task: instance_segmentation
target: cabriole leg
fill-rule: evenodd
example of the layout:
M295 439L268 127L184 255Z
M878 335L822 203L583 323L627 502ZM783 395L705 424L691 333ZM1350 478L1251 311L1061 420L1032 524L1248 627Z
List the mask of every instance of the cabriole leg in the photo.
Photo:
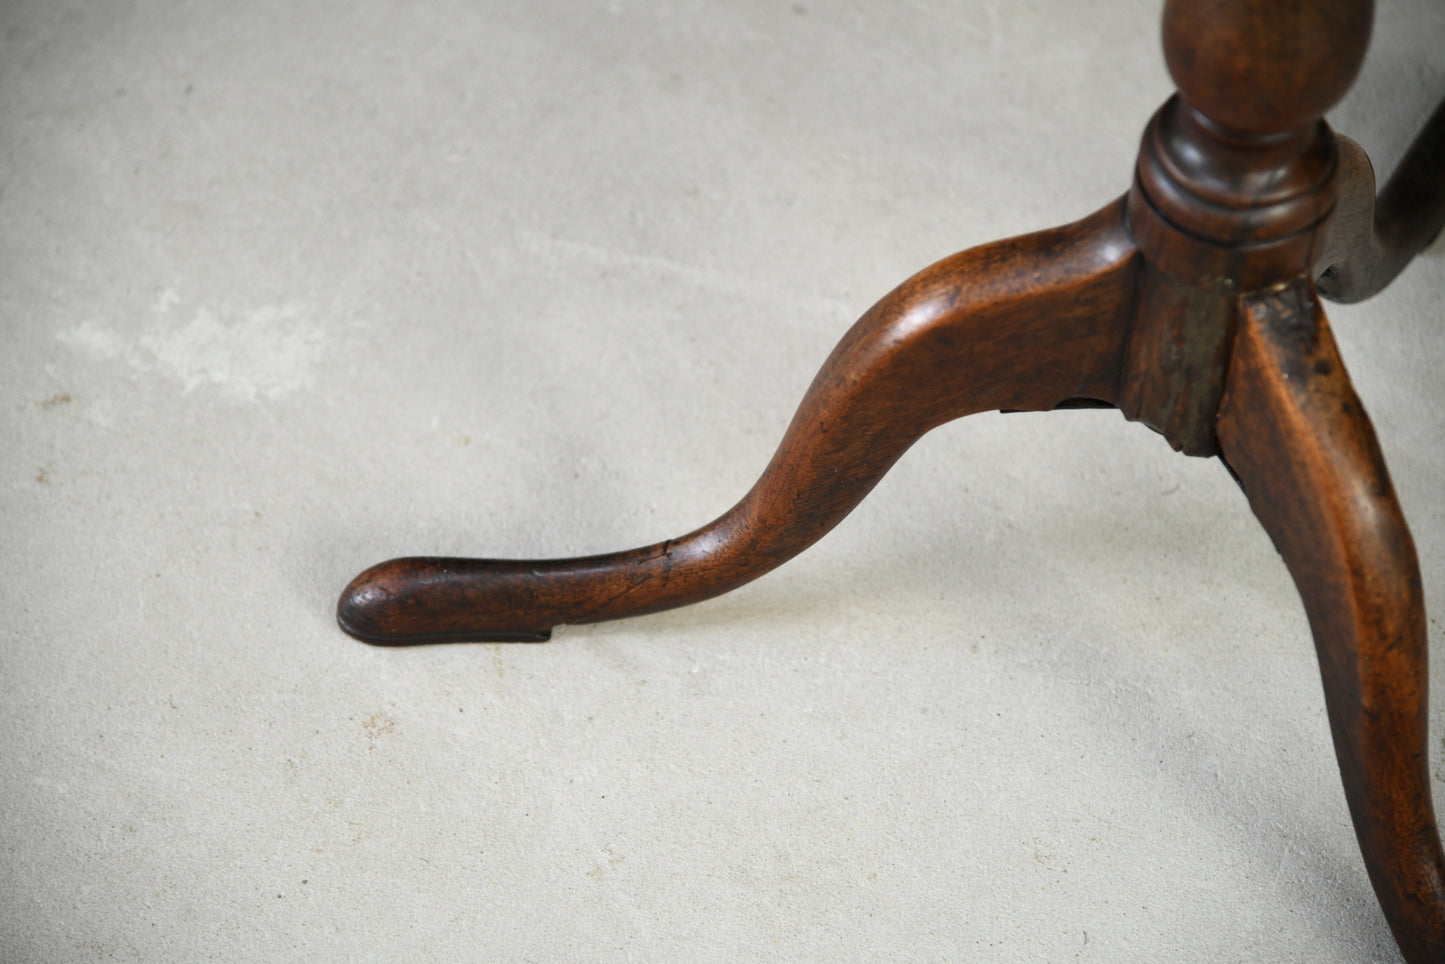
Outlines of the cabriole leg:
M768 468L743 500L714 522L678 539L626 552L574 559L524 561L409 557L384 563L360 574L344 591L338 605L338 623L353 636L379 645L474 640L545 640L554 625L601 621L663 610L719 595L762 575L813 544L851 511L913 442L925 432L954 418L992 408L1046 410L1075 397L1113 403L1134 294L1139 259L1123 223L1122 203L1117 202L1089 218L1064 227L965 251L922 271L879 302L850 330L819 372Z
M1354 825L1375 892L1401 950L1410 964L1445 963L1445 864L1431 800L1427 732L1427 633L1420 578L1413 543L1389 480L1372 427L1351 386L1312 287L1302 282L1284 290L1244 298L1218 430L1224 457L1241 482L1252 507L1282 555L1301 594L1317 646L1334 744Z

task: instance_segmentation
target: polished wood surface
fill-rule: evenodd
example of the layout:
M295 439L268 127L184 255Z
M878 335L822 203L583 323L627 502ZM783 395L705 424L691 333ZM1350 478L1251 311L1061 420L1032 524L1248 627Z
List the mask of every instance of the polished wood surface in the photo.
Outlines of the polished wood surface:
M1371 0L1168 0L1164 10L1164 55L1178 88L1144 129L1132 186L1125 197L1077 223L965 251L924 270L881 300L846 334L815 379L764 475L733 509L695 532L645 548L583 558L540 560L402 558L366 569L342 593L337 613L342 629L370 643L392 645L478 640L542 641L556 625L614 619L684 605L734 589L801 552L844 518L923 432L972 412L1106 404L1155 430L1184 454L1223 457L1295 578L1315 637L1335 746L1357 836L1382 910L1409 964L1445 964L1445 864L1430 795L1426 623L1414 549L1363 407L1351 387L1319 306L1318 293L1350 301L1386 284L1445 222L1445 106L1436 112L1377 201L1368 157L1321 118L1349 87L1366 53L1373 13Z
M1046 410L1075 397L1112 402L1127 329L1123 315L1136 284L1138 258L1124 226L1123 205L1119 201L1077 224L965 251L922 271L879 302L850 329L819 372L770 464L754 487L738 504L714 522L677 539L627 552L572 559L523 561L416 558L385 562L357 576L342 598L337 614L345 631L370 642L392 644L474 639L524 641L546 640L553 625L614 619L685 605L729 591L769 571L813 544L847 515L921 434L959 416L1000 408Z
M1414 547L1368 417L1352 387L1315 293L1301 280L1285 289L1245 296L1218 427L1224 459L1239 480L1253 510L1279 550L1299 589L1316 643L1334 744L1354 825L1376 894L1407 961L1439 961L1445 953L1445 864L1431 800L1427 727L1427 632L1421 582Z

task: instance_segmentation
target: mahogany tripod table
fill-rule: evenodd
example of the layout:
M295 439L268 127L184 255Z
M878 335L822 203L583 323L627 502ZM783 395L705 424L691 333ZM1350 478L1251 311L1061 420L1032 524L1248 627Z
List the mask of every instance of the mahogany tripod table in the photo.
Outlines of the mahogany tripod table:
M1445 224L1445 104L1439 106L1378 198L1371 163L1358 145L1333 133L1321 116L1345 94L1365 57L1373 16L1373 0L1167 0L1163 17L1163 50L1178 91L1148 122L1128 194L1077 223L968 250L926 268L881 300L844 336L815 379L771 462L749 493L720 519L675 540L615 554L551 560L408 558L381 563L353 579L337 605L340 626L359 640L387 645L465 641L543 641L554 625L609 620L689 604L739 587L806 549L846 516L920 435L950 420L981 411L1107 406L1151 427L1186 455L1219 457L1239 483L1295 579L1316 641L1333 738L1352 818L1374 889L1403 956L1412 964L1445 963L1445 862L1431 801L1427 737L1427 634L1416 554L1371 426L1343 366L1319 300L1358 301L1382 289Z

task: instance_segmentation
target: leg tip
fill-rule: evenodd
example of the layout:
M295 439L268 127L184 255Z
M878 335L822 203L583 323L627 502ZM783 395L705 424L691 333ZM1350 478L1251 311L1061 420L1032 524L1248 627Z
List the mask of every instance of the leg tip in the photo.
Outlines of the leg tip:
M550 639L551 627L521 629L487 626L487 608L476 604L465 567L458 567L455 560L397 559L373 567L356 576L341 593L336 609L338 627L352 637L372 645L397 646L457 642L544 642Z

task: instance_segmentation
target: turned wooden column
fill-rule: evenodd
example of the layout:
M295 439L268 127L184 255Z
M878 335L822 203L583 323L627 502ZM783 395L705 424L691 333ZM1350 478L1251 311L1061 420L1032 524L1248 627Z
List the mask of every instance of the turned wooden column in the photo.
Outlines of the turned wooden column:
M1354 826L1374 890L1401 950L1412 964L1445 962L1445 865L1431 798L1427 728L1427 630L1416 554L1371 427L1330 335L1314 282L1340 251L1362 250L1339 236L1363 227L1336 216L1341 196L1358 186L1343 176L1341 143L1321 118L1352 83L1368 46L1373 10L1371 0L1328 0L1271 4L1241 0L1170 0L1164 11L1165 60L1179 89L1147 125L1127 206L1128 225L1145 262L1118 403L1126 416L1147 423L1188 455L1222 455L1295 578L1315 637L1336 753Z
M1119 404L1126 417L1147 423L1188 455L1218 454L1215 423L1237 321L1239 294L1311 278L1327 242L1326 230L1338 193L1338 153L1335 138L1321 116L1345 94L1362 63L1369 40L1373 10L1372 0L1312 0L1306 3L1262 3L1255 0L1169 0L1162 24L1166 62L1179 90L1155 115L1144 133L1128 206L1129 227L1147 263Z

